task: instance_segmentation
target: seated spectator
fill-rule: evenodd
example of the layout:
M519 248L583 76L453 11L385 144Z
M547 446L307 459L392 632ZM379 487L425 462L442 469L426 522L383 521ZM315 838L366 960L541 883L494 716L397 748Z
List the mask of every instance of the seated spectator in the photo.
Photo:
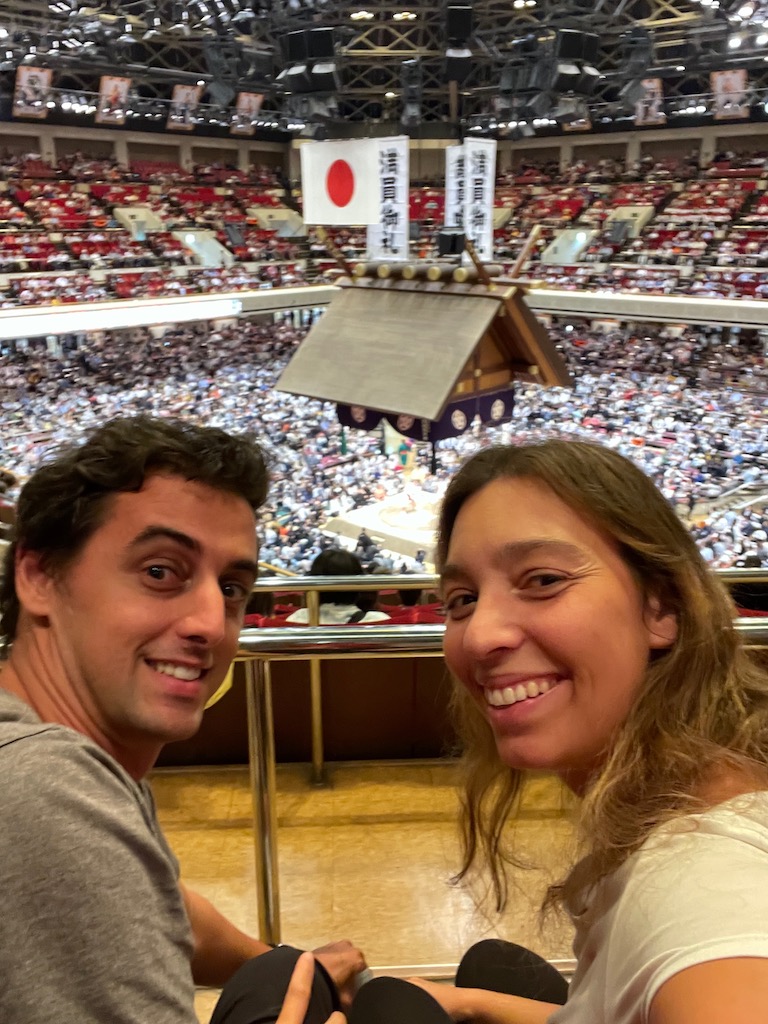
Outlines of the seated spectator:
M738 608L750 612L768 612L768 582L746 582L734 585L731 589L731 595ZM755 569L763 568L763 561L758 555L748 555L742 560L737 560L734 566L738 568Z
M338 591L336 592L320 592L319 597L320 602L319 615L320 624L337 624L358 622L367 623L387 621L390 617L385 613L373 610L367 610L360 605L366 603L358 591ZM361 561L352 553L341 549L329 548L317 556L312 563L310 575L364 575ZM286 621L291 623L304 624L309 623L309 613L306 607L291 614Z

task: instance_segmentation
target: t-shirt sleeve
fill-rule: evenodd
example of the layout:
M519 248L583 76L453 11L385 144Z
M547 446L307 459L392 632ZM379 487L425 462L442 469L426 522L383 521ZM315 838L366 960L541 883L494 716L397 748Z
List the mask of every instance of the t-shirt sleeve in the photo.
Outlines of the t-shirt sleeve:
M760 844L722 832L687 831L666 837L644 857L642 870L631 872L618 909L609 947L606 1020L647 1020L652 1000L666 981L688 967L714 960L735 957L768 957L768 853Z
M191 937L174 861L159 838L151 803L143 800L141 791L105 754L68 739L66 731L53 731L7 745L0 750L2 829L0 833L0 1020L20 1022L54 1021L68 1024L194 1024L194 990L190 969Z

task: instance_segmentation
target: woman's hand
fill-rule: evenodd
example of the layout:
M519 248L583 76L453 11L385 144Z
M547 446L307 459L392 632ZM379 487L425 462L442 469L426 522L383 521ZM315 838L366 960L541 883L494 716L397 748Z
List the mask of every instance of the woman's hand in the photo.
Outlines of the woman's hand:
M311 953L305 952L298 959L290 980L281 1012L275 1024L302 1024L309 1004L315 968L315 958ZM345 1016L338 1011L331 1014L325 1024L345 1024Z

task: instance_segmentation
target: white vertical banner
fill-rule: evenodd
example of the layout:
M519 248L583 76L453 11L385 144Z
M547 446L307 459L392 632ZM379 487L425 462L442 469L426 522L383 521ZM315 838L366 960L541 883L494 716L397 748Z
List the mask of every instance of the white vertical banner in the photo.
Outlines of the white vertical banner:
M444 222L446 228L463 228L464 224L465 190L465 152L463 144L446 147L445 199Z
M472 241L480 260L484 262L493 262L493 213L497 140L479 139L466 139L464 143L465 180L464 228L467 239Z
M376 261L399 260L407 259L409 254L409 136L397 136L378 139L379 181L379 196L380 212L379 223L367 226L367 259Z

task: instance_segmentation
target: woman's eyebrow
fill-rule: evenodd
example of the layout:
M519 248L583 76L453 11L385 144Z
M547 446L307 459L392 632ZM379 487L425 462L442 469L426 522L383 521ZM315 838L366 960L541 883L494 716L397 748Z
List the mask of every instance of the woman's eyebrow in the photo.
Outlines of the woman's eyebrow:
M520 560L534 554L551 553L575 559L583 560L586 552L580 547L570 542L552 538L534 538L529 540L512 542L503 546L499 551L497 560L501 564L506 564L512 561Z
M585 553L583 549L573 543L552 538L534 538L528 540L511 542L502 546L496 554L495 559L496 565L505 566L534 554L543 554L550 553L566 557L571 560L584 561ZM469 574L466 569L456 563L447 563L440 574L442 584L466 579Z

